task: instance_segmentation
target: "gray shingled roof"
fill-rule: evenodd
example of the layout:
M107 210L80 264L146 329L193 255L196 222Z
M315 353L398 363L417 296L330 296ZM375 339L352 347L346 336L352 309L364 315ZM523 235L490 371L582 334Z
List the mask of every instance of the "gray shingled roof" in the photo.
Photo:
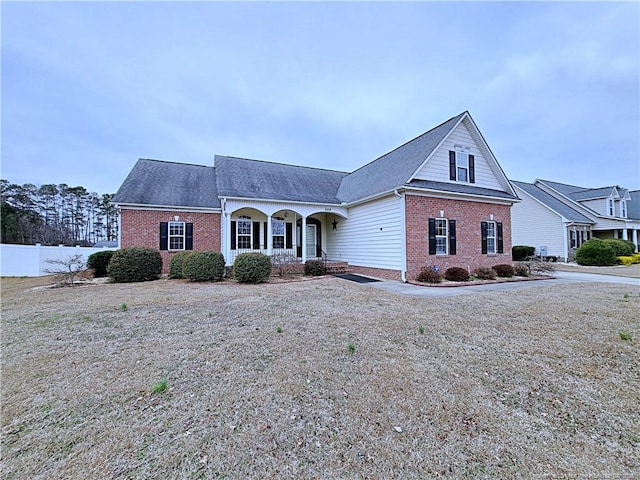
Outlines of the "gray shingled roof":
M628 218L640 220L640 189L635 191L630 191L628 192L630 196L631 200L627 202L627 214Z
M139 159L111 201L118 204L155 205L182 207L220 208L220 202L216 188L216 175L213 167L146 159Z
M347 173L337 171L269 162L263 161L216 155L214 161L216 172L218 194L222 197L235 197L336 204L341 203L336 197L340 183Z
M588 188L571 185L545 180L539 180L548 185L555 190L573 200L578 201L590 199L605 198L609 196L614 188L621 188L619 187L610 186L595 188Z
M564 217L568 220L572 222L590 223L591 224L595 223L589 218L579 212L533 184L512 180L511 183L520 188L527 193L538 200L551 209Z
M338 198L345 202L353 202L402 187L411 177L420 166L449 133L467 112L463 112L399 147L358 169L344 178L338 191Z
M474 186L469 184L457 184L442 182L423 180L414 180L404 185L408 187L422 188L430 190L434 190L483 196L509 199L513 200L517 200L517 197L506 192L487 188Z

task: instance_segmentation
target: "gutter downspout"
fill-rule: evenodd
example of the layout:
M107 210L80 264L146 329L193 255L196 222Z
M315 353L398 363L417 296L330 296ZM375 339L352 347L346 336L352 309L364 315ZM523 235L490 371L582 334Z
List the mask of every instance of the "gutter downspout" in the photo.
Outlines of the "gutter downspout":
M401 232L401 280L403 283L407 283L406 274L406 268L407 270L406 261L406 207L405 196L404 192L400 195L397 189L394 189L394 195L400 198L400 210Z

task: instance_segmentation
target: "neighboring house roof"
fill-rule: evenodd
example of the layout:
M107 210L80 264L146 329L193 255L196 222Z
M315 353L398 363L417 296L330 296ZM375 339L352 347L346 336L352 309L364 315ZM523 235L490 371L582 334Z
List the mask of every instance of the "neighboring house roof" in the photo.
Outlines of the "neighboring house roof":
M117 248L118 246L118 242L116 241L108 241L104 240L96 243L92 246L97 248L100 247Z
M338 192L338 197L347 203L370 197L402 187L412 176L416 171L453 129L467 112L463 112L386 154L356 170L343 179Z
M620 187L615 186L611 186L595 188L588 188L571 185L545 180L538 180L544 183L560 193L575 201L580 201L592 199L596 199L609 197L614 190L623 191L622 196L624 196L624 192L625 190Z
M139 159L111 201L117 204L209 208L220 208L220 202L216 186L215 172L213 167L146 159Z
M587 223L591 224L595 223L591 219L584 215L533 184L512 180L511 183L545 205L553 211L564 217L571 222Z
M627 203L627 216L628 218L640 220L640 189L635 191L628 191L630 199Z
M340 182L348 173L330 170L232 157L216 155L214 161L217 183L218 194L222 197L235 197L318 203L326 203L337 204L342 203L336 198Z

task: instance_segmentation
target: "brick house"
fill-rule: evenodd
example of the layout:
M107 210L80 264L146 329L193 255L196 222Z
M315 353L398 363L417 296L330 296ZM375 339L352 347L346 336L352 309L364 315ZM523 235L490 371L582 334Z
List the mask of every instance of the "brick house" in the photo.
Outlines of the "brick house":
M424 266L473 268L511 262L511 206L520 200L468 112L464 112L350 173L217 155L212 166L193 165L146 159L139 159L113 199L121 214L121 247L142 246L160 249L166 272L171 254L185 249L222 251L229 266L241 252L257 251L272 256L274 261L303 262L310 259L344 262L356 273L397 280L413 280Z

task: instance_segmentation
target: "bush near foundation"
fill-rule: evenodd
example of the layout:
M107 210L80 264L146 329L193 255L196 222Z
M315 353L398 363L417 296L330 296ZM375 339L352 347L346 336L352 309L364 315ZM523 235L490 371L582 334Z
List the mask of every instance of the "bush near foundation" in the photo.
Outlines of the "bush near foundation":
M416 277L416 281L424 283L430 283L434 284L442 282L443 276L439 271L440 270L436 270L431 266L426 266L421 269L420 273Z
M635 251L635 245L631 241L619 239L607 239L603 241L610 246L614 251L616 256L628 256L632 255Z
M496 271L492 268L488 267L479 267L474 270L473 275L477 278L479 279L490 280L496 279L497 275L498 275Z
M233 276L238 282L245 283L258 283L267 282L271 274L272 266L270 257L260 253L247 253L238 255L234 261L233 272Z
M525 264L519 263L514 265L514 273L516 276L527 277L531 274L530 273L529 267Z
M535 247L531 246L520 245L516 245L512 247L512 261L520 261L524 260L528 257L535 256Z
M102 251L91 254L87 259L87 267L94 270L94 277L98 278L101 277L105 277L108 275L107 268L112 257L114 253L114 250L105 250L107 251Z
M112 281L117 283L138 282L155 280L159 278L162 270L162 259L159 251L150 248L136 247L132 247L115 251L107 267L107 272Z
M459 267L451 267L446 270L444 276L446 280L453 281L468 281L470 278L470 274L466 269Z
M210 251L194 251L183 258L183 262L182 273L184 277L192 281L217 281L222 280L225 268L225 261L223 256L220 252Z
M512 277L514 274L514 268L512 265L508 264L501 264L491 267L498 273L496 274L500 277Z
M317 260L307 260L304 265L304 274L308 276L321 276L326 274L326 267L323 261Z
M192 251L183 251L173 254L170 262L169 271L169 279L179 279L184 278L183 268L186 257L193 253Z
M618 256L617 258L619 263L623 265L629 265L636 264L640 263L640 253L635 253L635 254L628 256Z
M576 261L579 265L592 266L611 266L616 264L617 260L615 252L611 246L603 240L596 238L592 238L584 243L577 249L575 257Z

